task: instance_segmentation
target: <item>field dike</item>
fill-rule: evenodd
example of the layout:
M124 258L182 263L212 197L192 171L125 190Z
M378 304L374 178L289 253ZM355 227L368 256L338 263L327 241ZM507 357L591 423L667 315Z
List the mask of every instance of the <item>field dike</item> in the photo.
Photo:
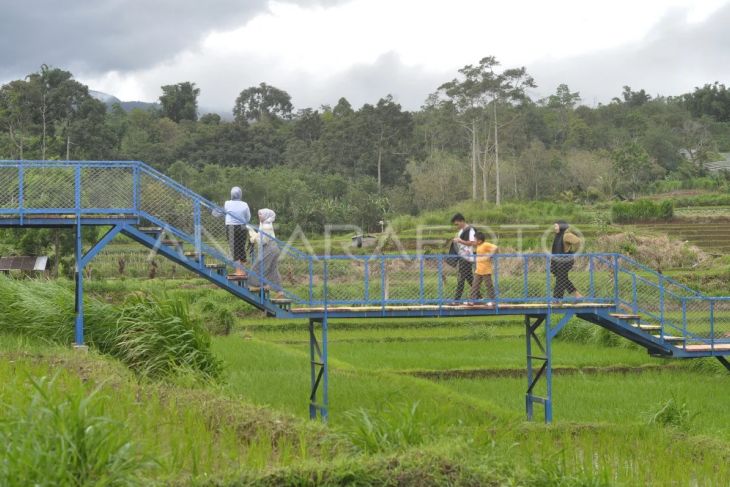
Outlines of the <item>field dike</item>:
M254 471L276 464L286 465L299 461L335 458L351 450L346 442L320 424L301 420L265 408L253 406L210 387L193 387L140 379L119 362L94 352L80 353L54 346L2 335L0 349L0 403L3 407L3 420L0 424L0 458L0 486L42 485L189 485L194 479L242 469Z
M521 378L526 377L526 368L485 368L483 369L455 369L433 370L404 370L394 371L394 373L439 381L455 379ZM595 367L591 366L575 367L553 367L552 372L556 375L571 375L630 374L638 374L673 369L682 369L682 365L652 365L648 364L639 366L609 366Z

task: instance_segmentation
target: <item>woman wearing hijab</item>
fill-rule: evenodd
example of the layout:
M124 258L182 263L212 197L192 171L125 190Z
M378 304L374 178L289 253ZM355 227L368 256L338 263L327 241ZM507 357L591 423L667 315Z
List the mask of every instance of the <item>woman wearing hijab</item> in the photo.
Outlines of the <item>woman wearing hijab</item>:
M259 226L257 232L251 232L250 235L252 242L257 243L260 247L258 251L256 260L252 266L254 273L262 274L265 281L266 286L272 286L276 289L281 290L281 279L278 267L278 263L280 252L275 236L273 224L277 215L273 210L265 208L258 211ZM258 279L254 276L250 276L251 285L256 286L260 285Z
M551 258L550 269L555 276L555 284L553 297L557 299L562 299L566 291L574 295L576 299L582 297L570 279L568 274L574 264L574 255L579 249L581 241L576 235L569 231L569 224L564 221L557 221L554 226L555 237L552 246L552 251L553 257Z
M242 192L241 188L236 186L231 189L231 199L224 203L226 231L230 250L232 258L242 265L236 267L235 275L245 277L247 276L243 268L247 261L248 233L246 227L250 220L250 210L248 204L242 200Z

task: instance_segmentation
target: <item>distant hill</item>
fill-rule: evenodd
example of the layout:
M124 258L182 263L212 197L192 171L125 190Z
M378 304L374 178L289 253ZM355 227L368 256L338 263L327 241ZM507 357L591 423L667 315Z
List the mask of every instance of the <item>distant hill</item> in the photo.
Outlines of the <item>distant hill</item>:
M154 102L132 101L123 101L115 96L102 92L89 89L89 94L93 97L103 102L110 108L115 104L119 104L123 110L128 112L134 109L140 109L144 110L155 109L159 109L160 107L159 103ZM226 112L199 107L199 114L202 115L209 113L217 113L223 120L228 121L233 119L232 113L230 111Z
M141 110L155 109L159 108L159 104L157 103L138 101L123 101L113 95L93 90L89 90L89 94L93 97L103 102L110 108L115 104L119 104L124 111L130 111L136 108L143 109Z

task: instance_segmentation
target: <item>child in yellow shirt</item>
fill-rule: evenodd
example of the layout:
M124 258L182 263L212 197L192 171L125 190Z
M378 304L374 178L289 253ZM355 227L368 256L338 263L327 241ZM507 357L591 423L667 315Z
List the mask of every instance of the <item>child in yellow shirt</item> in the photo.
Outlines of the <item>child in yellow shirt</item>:
M492 300L496 299L492 278L493 269L491 255L497 251L497 246L487 241L483 232L477 232L475 236L477 244L476 247L476 270L471 290L471 300L475 301L481 299L481 283L485 284L487 295ZM491 301L486 303L488 307L495 304ZM476 303L469 303L473 305Z

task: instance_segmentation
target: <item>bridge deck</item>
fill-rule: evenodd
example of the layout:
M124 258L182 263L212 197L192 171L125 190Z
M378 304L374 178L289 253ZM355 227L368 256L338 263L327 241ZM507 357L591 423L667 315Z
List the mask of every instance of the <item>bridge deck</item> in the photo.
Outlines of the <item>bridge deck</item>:
M384 311L389 312L397 312L410 311L414 312L443 311L460 311L483 310L489 311L502 310L542 310L550 308L571 309L577 309L612 308L616 305L612 303L599 303L581 302L578 303L503 303L496 306L487 306L483 304L472 305L460 304L434 305L397 305L375 306L341 306L331 305L326 307L311 307L293 308L290 312L303 314L310 313L336 313L340 312L353 313L361 312L363 313Z
M730 351L730 343L715 343L714 345L706 344L686 345L685 349L689 352L709 352L713 351L720 352L726 352ZM679 347L681 348L681 344Z
M16 215L0 214L0 227L25 227L29 226L42 227L71 227L76 225L77 221L77 215L73 214L24 214L22 219ZM127 214L81 214L78 217L83 225L102 226L109 226L117 224L128 223L135 224L141 220L138 216Z

